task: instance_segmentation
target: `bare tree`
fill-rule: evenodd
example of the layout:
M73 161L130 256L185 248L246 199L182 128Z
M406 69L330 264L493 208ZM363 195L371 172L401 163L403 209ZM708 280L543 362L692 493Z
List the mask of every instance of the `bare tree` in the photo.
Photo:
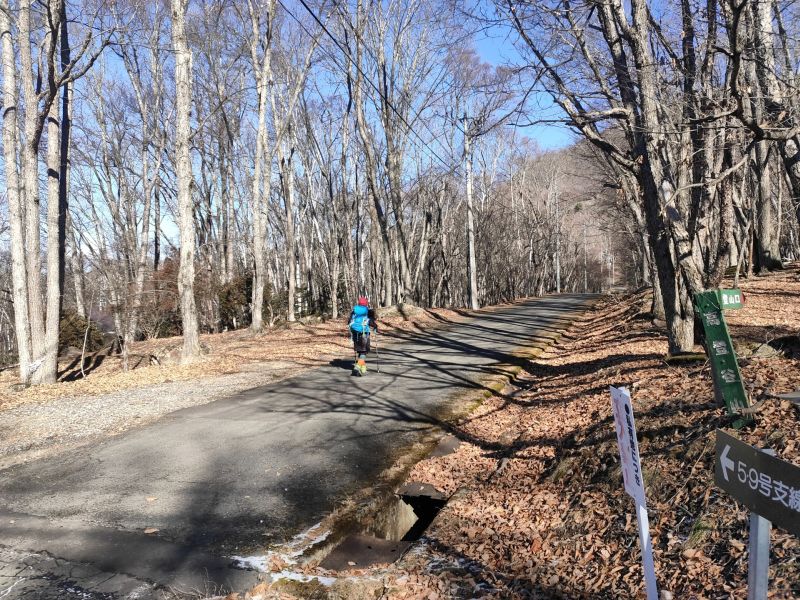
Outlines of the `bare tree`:
M12 262L15 266L15 297L20 299L15 308L28 323L17 327L21 379L25 383L53 383L57 376L60 313L63 286L66 209L65 203L67 179L66 158L61 152L67 148L69 120L69 86L87 72L108 43L108 33L101 23L102 4L96 6L96 13L86 13L83 23L88 23L73 55L67 35L65 0L53 0L35 7L27 0L20 0L14 11L7 1L0 8L3 13L4 97L12 109L4 114L4 148L7 178L12 189L9 202L12 209ZM48 143L45 161L47 168L46 305L42 305L42 275L39 168L42 138ZM22 98L25 109L21 115L15 110ZM67 117L67 131L62 132L61 116ZM63 110L60 114L58 100L63 92ZM13 63L18 55L20 68L18 73Z
M175 105L175 159L177 183L177 198L179 214L180 248L180 269L178 280L183 331L183 344L182 357L185 362L195 359L200 353L198 319L194 293L196 237L194 218L194 203L192 198L193 176L190 152L192 96L192 62L191 51L188 46L186 30L186 13L188 0L172 0L172 45L175 56L175 86L176 90Z

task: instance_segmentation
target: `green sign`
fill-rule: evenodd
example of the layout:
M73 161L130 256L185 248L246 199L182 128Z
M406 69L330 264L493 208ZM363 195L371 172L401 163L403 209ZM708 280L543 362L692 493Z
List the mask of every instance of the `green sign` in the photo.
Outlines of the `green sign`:
M729 415L740 414L741 410L750 404L741 379L741 375L733 346L722 311L723 307L731 307L730 303L724 306L721 297L739 301L737 305L741 306L741 292L728 290L702 292L695 295L695 307L705 329L706 350L709 356L717 401L725 405Z
M730 289L728 290L718 290L717 292L718 300L720 308L724 310L735 309L739 309L743 308L743 295L739 289Z

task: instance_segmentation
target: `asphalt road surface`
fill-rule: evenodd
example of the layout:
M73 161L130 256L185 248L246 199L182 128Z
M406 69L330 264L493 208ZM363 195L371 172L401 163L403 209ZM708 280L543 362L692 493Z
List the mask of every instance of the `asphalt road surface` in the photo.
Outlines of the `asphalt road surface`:
M436 331L380 340L380 374L372 352L367 377L350 377L350 356L286 380L208 404L174 412L155 423L62 455L12 467L0 473L0 598L99 599L150 597L156 585L199 590L208 581L241 589L255 580L255 573L230 568L230 555L247 553L284 540L319 521L350 493L369 485L390 463L397 449L438 424L443 405L475 388L510 360L509 353L559 330L592 301L592 297L563 295L536 299ZM158 533L145 535L145 528L158 528Z

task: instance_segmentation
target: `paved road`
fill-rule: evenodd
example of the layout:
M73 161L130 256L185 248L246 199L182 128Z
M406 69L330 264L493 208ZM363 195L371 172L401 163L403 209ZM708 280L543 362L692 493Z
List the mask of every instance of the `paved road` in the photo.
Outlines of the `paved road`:
M390 463L393 450L419 435L420 430L435 427L448 398L477 387L509 360L509 352L558 330L592 300L585 296L558 296L534 300L423 336L404 334L380 349L381 373L373 371L365 378L350 377L348 361L337 361L294 378L202 406L176 411L154 424L63 455L18 466L0 472L0 550L0 593L0 597L70 598L69 586L82 598L147 597L153 583L196 587L198 572L222 584L242 586L253 580L253 573L229 569L225 556L240 554L278 542L315 523L348 494L367 485ZM61 571L35 560L43 554L60 559ZM143 535L144 528L158 528L156 535ZM81 574L71 574L77 564Z

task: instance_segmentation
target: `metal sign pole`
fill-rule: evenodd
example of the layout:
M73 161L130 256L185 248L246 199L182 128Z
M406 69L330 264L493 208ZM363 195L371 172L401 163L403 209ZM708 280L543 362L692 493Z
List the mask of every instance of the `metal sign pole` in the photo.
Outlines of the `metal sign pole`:
M639 532L639 536L645 580L646 592L648 600L658 600L658 595L654 564L651 538L649 528L649 522L648 513L646 507L642 504L637 503L637 517Z
M767 519L752 511L750 515L748 574L748 600L767 600L769 569L769 554L771 522ZM775 455L774 450L765 450L764 454Z
M760 450L745 443L721 430L717 430L714 480L716 485L750 509L750 530L748 546L749 555L748 572L748 600L766 600L768 587L769 551L770 531L772 524L795 535L800 535L800 466L778 459L773 450Z
M750 517L749 546L748 575L748 600L766 600L768 587L769 555L771 522L755 513L751 512Z
M719 403L725 405L729 415L738 415L743 408L749 407L749 400L743 384L734 349L724 317L723 309L741 307L741 294L735 295L736 303L732 300L728 290L703 292L695 295L695 307L701 319L705 333L706 347L710 361L715 394ZM729 301L720 303L720 298Z

